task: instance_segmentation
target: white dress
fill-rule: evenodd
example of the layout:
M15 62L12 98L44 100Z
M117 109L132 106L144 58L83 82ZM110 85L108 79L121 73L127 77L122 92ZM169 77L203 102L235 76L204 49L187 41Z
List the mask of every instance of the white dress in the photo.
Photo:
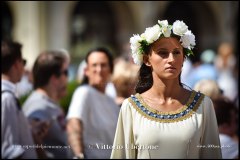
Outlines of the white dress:
M221 158L221 152L218 129L216 118L212 102L208 97L195 91L192 91L188 102L181 108L175 111L167 112L160 112L151 108L145 103L140 94L133 95L123 102L120 112L114 141L112 148L111 158L144 158L149 159L160 158L167 159L172 158L176 159L199 158Z

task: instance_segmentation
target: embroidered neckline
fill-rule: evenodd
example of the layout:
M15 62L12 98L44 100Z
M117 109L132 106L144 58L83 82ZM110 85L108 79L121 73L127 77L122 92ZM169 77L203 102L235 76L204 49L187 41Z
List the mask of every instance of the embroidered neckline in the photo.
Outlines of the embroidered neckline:
M156 121L163 122L168 122L166 123L180 121L186 119L192 115L198 108L204 96L204 95L199 92L197 92L193 90L186 104L182 107L174 111L164 112L159 111L152 108L147 105L144 101L140 94L132 95L133 96L129 97L129 101L132 105L140 114L149 119Z
M150 107L144 100L140 94L138 93L135 95L136 97L143 105L145 107L150 111L154 113L166 115L179 113L186 109L190 104L193 100L194 96L195 96L196 92L191 92L191 93L187 101L187 103L180 108L174 111L165 112L161 111L159 111Z

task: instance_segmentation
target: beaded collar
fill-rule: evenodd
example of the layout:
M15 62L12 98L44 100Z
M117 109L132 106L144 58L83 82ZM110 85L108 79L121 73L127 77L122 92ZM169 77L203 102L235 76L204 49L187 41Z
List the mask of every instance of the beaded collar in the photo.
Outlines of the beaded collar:
M149 107L143 100L139 93L135 94L137 95L131 95L131 97L129 97L129 101L132 105L140 114L149 119L152 120L160 122L164 122L167 123L180 121L186 119L192 115L198 108L204 97L204 95L199 92L197 92L193 90L191 93L190 97L185 105L179 109L175 111L165 112L158 111L154 109Z

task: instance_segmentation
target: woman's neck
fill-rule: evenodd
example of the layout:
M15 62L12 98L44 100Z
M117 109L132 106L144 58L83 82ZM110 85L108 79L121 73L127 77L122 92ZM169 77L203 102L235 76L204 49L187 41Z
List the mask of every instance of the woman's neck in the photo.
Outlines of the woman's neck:
M183 88L180 85L178 81L179 80L167 80L165 81L159 80L155 82L154 82L152 87L148 90L150 94L154 97L166 100L167 99L169 98L176 99L179 97L180 93L181 92Z

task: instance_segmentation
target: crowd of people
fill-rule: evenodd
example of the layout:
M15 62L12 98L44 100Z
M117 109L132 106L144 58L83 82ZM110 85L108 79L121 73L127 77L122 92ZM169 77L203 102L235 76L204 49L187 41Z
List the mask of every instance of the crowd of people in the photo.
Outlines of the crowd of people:
M192 52L195 45L195 36L184 22L177 20L170 25L167 20L159 20L157 24L146 29L144 33L130 38L129 55L132 55L132 59L126 59L122 57L115 58L107 48L99 47L90 49L84 60L80 61L79 74L76 79L79 83L72 96L67 112L63 110L60 104L60 100L67 95L68 70L71 63L70 54L65 50L46 50L40 53L34 63L32 71L25 71L24 66L27 62L23 57L20 43L12 40L2 40L1 45L2 79L1 83L2 93L2 114L1 136L2 142L1 159L41 159L45 158L54 159L74 159L145 158L149 159L156 158L238 158L238 139L239 133L238 124L238 100L236 63L233 48L228 42L220 44L217 54L212 50L206 50L201 55L201 62L197 65L193 65L187 56L197 54ZM29 94L21 106L19 96Z

